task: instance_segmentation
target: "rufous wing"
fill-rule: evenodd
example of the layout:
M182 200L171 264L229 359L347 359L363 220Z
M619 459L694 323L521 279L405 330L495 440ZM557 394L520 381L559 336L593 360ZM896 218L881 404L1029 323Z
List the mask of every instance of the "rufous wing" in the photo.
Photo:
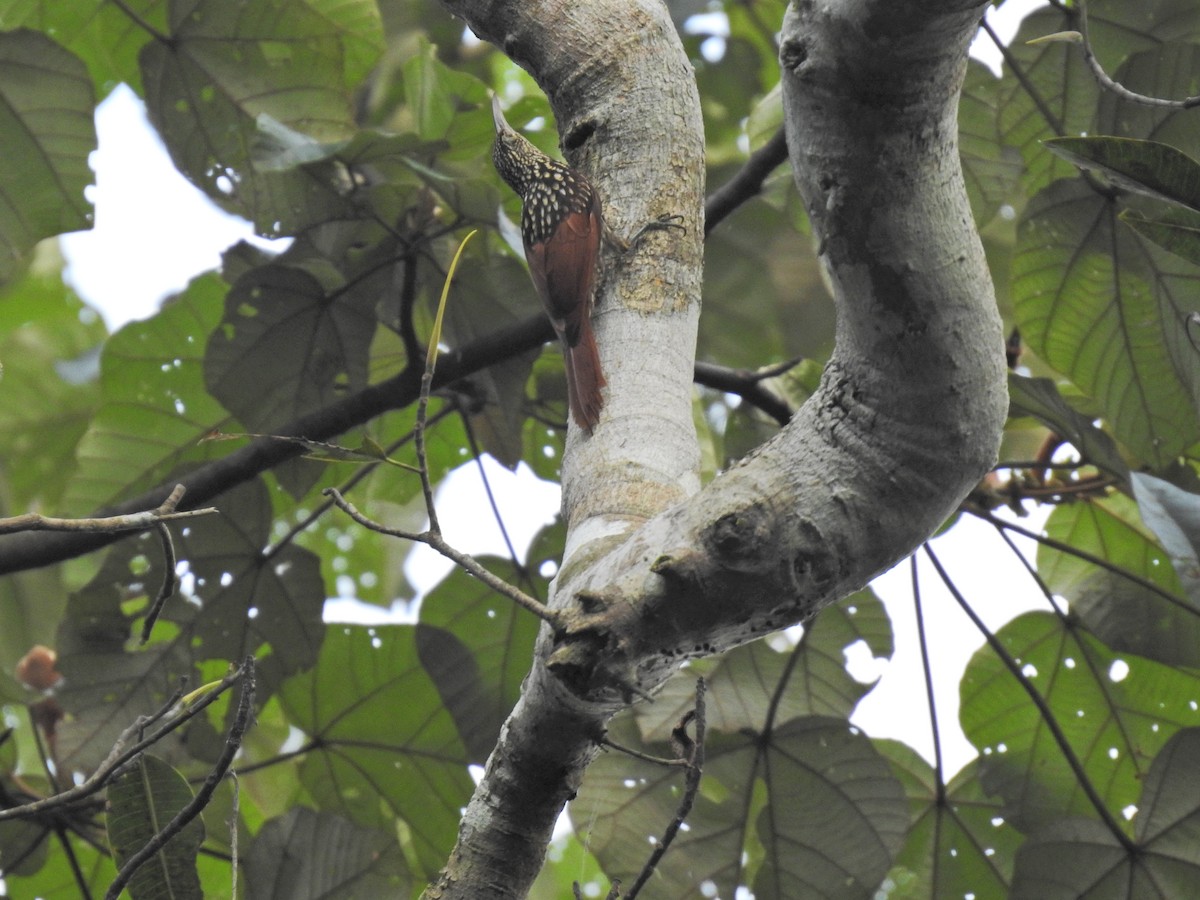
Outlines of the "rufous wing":
M549 317L563 344L568 384L568 397L572 415L576 422L590 433L596 425L603 402L602 387L606 384L601 367L590 319L602 229L599 204L596 200L587 211L569 213L545 242L525 245L532 280Z

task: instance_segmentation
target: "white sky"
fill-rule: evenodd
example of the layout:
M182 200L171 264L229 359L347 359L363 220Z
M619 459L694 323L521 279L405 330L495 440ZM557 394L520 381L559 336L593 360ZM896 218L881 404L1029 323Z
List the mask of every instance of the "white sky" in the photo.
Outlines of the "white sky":
M97 113L99 148L90 159L98 181L89 194L96 207L95 228L60 238L69 266L66 276L83 298L100 310L112 331L131 320L154 314L163 297L184 287L194 275L218 267L221 252L241 239L271 245L255 237L249 224L218 209L175 170L160 140L149 126L140 100L123 85L102 103ZM932 744L911 595L909 566L906 562L877 580L875 587L888 606L896 636L896 651L891 663L883 667L854 656L856 675L868 680L882 670L882 681L861 704L853 720L870 735L901 739L932 760ZM993 629L1025 610L1045 607L1027 575L988 526L965 516L963 521L934 545L964 595ZM922 560L923 603L935 668L935 688L948 776L976 755L957 725L958 684L963 668L983 640ZM505 554L505 547L491 515L480 517L477 510L487 509L477 468L469 464L450 476L439 494L439 510L450 542L466 552ZM519 553L559 506L559 487L538 480L524 465L514 474L488 459L488 476ZM427 590L448 570L449 564L423 546L414 552L405 573L418 590ZM1007 40L1027 10L1044 4L1039 0L1010 0L1000 17L989 9L989 20ZM367 612L378 621L379 609L344 601L332 601L326 618L337 621L361 621ZM995 67L999 56L986 42L976 44L975 54ZM1040 529L1041 519L1024 525Z

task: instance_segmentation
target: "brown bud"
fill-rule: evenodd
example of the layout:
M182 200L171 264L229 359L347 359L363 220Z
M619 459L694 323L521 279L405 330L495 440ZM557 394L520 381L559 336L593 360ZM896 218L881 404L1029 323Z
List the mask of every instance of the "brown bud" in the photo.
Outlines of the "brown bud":
M62 679L56 669L57 653L52 649L40 644L32 647L18 663L15 670L16 679L32 689L39 691L45 691L53 687Z

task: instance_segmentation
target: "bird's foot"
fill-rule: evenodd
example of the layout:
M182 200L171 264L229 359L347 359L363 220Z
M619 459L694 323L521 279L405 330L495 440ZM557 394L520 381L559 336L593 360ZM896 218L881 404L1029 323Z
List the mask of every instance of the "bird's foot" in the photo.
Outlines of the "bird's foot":
M665 214L642 226L626 244L625 251L632 250L643 237L649 233L656 231L668 231L675 228L686 233L686 228L682 223L684 217L679 214Z

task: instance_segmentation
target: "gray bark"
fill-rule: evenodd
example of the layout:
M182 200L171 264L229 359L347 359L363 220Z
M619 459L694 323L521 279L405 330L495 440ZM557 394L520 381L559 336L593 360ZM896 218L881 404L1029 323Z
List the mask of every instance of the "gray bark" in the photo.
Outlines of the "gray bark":
M807 618L900 560L940 525L994 461L1007 408L1001 328L983 252L971 218L958 161L956 115L968 44L985 3L918 0L804 0L786 15L781 55L787 134L793 168L833 284L839 320L836 348L818 391L778 436L699 491L689 389L700 286L703 174L702 128L694 81L664 7L650 1L475 3L445 1L477 31L530 70L552 100L569 160L594 176L618 233L665 211L684 214L687 235L658 234L631 260L608 260L598 299L597 332L610 380L609 409L591 439L573 433L563 465L569 549L551 602L570 622L559 634L543 629L530 675L463 820L457 846L429 897L522 897L539 870L556 817L579 784L610 716L642 693L651 693L686 659L722 650Z

